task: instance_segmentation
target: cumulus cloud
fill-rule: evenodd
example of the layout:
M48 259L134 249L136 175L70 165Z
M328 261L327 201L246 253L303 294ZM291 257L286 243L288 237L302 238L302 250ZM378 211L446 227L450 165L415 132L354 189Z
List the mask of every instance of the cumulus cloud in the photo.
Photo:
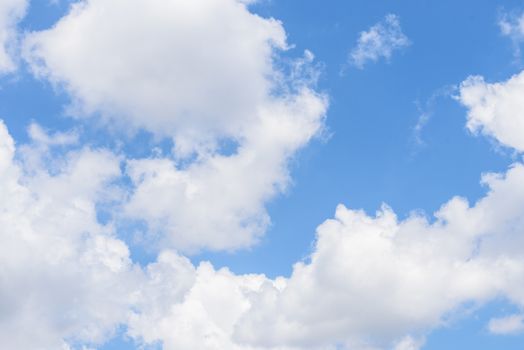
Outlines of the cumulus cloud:
M45 168L27 173L24 163L17 159L17 152L4 124L0 122L0 259L1 270L0 281L0 339L3 349L58 349L66 345L66 341L93 343L102 342L110 336L118 324L125 321L136 277L131 264L127 247L124 243L114 237L111 227L102 225L96 219L96 204L103 201L109 190L108 184L120 173L118 159L106 151L85 148L69 152L51 173Z
M25 41L25 56L36 74L65 89L72 96L77 118L98 118L107 124L143 128L160 137L173 138L176 156L126 160L108 151L78 146L76 133L51 133L34 123L29 129L31 143L16 147L5 126L0 123L0 310L0 338L4 347L12 349L54 349L103 343L121 325L138 345L161 344L165 350L210 349L254 350L419 349L430 330L447 324L449 316L501 297L524 308L524 163L515 163L505 174L486 174L481 178L489 193L473 205L459 197L453 198L430 218L414 214L402 220L385 204L374 216L339 204L334 217L319 225L311 256L294 264L291 276L270 279L263 275L238 275L205 262L197 266L170 248L191 252L200 249L232 249L252 245L270 223L264 205L290 183L288 160L321 130L327 106L326 98L314 90L311 53L294 62L290 74L276 68L276 54L287 47L282 24L250 13L244 1L87 0L78 2L52 29L30 34ZM470 78L461 85L460 100L468 109L468 127L498 139L502 143L522 152L519 92L522 84L519 74L505 83L487 84L480 78ZM124 216L114 220L142 219L148 223L148 230L167 233L157 260L143 268L131 262L127 245L115 235L116 222L100 223L96 206L116 201ZM362 33L351 60L359 68L409 44L395 15ZM508 330L523 320L493 320L491 329ZM235 149L228 154L219 149L223 139L235 143ZM115 183L126 177L131 181L129 194ZM64 146L57 158L51 152Z
M90 0L76 3L68 14L49 30L30 34L25 41L26 57L37 74L65 88L75 101L79 117L99 115L104 121L148 130L158 136L173 138L176 159L193 159L182 166L170 157L131 160L127 164L127 172L135 187L125 211L129 217L147 221L150 230L170 236L163 243L190 253L199 249L234 249L253 245L266 229L270 221L264 204L289 185L288 160L321 130L328 100L313 89L315 74L312 54L308 52L290 65L288 73L276 68L276 55L287 47L285 31L279 21L260 17L248 11L245 4L236 0L171 1L112 1ZM234 150L228 154L221 152L220 145L224 140L234 144Z
M16 67L15 63L13 60L14 43L15 43L17 34L15 29L17 22L21 19L25 12L27 5L27 0L3 0L0 4L0 74L13 71Z
M216 148L219 140L225 138L242 139L246 127L257 120L258 108L266 103L275 77L272 58L275 49L284 49L286 45L285 31L278 21L260 17L249 12L245 5L237 0L169 1L156 0L150 1L143 0L125 1L84 0L74 4L69 13L51 29L30 34L25 41L26 56L37 74L65 88L74 99L77 116L97 116L126 127L144 128L160 136L174 137L176 151L181 155Z
M349 55L349 63L361 69L369 62L376 62L382 58L389 60L394 52L410 45L410 41L407 36L403 33L400 24L399 16L392 14L388 14L384 20L372 26L369 30L361 32L356 45L351 51Z
M497 318L491 319L488 325L488 328L491 333L496 334L502 335L509 334L514 334L519 333L524 331L524 315L512 315L507 317Z
M445 325L449 317L469 305L480 306L496 298L503 297L524 308L524 256L520 248L524 242L524 164L516 163L504 174L485 174L482 182L489 187L488 194L473 205L458 197L450 200L430 219L416 214L400 221L386 205L374 216L339 205L334 218L319 226L313 252L307 260L295 263L291 276L270 279L262 275L235 275L226 268L217 270L207 261L195 267L188 259L168 250L162 252L157 260L142 269L131 262L127 246L114 236L112 225L98 223L95 206L111 197L114 178L120 176L119 159L107 151L84 148L68 151L51 173L45 168L28 173L5 126L0 124L0 198L10 198L0 203L2 283L0 337L5 347L21 349L53 349L70 344L95 344L104 342L119 325L124 325L137 344L161 344L165 350L182 350L187 348L248 350L349 349L382 349L413 350L422 347L425 334L434 328ZM516 320L493 321L490 327L494 332L509 332ZM34 139L47 141L51 134ZM26 146L26 152L38 146Z
M148 342L162 340L166 349L181 349L198 345L205 349L389 349L418 349L423 343L424 335L432 329L446 325L449 316L481 305L502 296L524 308L524 256L519 248L524 241L524 164L517 163L504 174L485 174L482 182L490 187L488 194L473 205L458 197L452 199L436 212L433 220L417 215L399 221L391 209L385 206L374 216L339 205L334 218L319 226L314 250L308 261L295 263L291 277L271 280L259 275L236 276L225 270L216 271L206 263L194 269L187 262L173 266L177 258L163 257L158 264L150 267L150 274L163 284L170 285L169 276L184 276L186 292L169 293L170 307L162 306L137 308L131 326L131 334ZM225 315L217 305L224 305L229 312ZM166 295L155 283L153 290Z
M323 100L309 90L305 90L291 100L276 101L260 111L260 121L252 126L246 139L239 147L236 153L228 156L217 154L196 162L184 169L178 169L170 159L146 159L129 161L127 170L136 188L126 208L126 212L130 217L146 219L152 230L164 230L170 233L169 243L176 248L190 252L203 247L210 249L228 249L252 246L264 232L270 221L263 204L286 188L290 180L287 165L288 159L314 136L321 127L325 105Z
M461 84L458 99L468 110L468 117L467 128L473 132L479 132L483 134L494 138L499 141L502 145L513 148L520 152L524 151L524 108L524 71L503 82L491 83L486 82L483 77L477 76L470 77Z
M130 336L143 345L161 342L166 350L194 348L250 350L345 349L419 349L424 342L424 335L432 329L447 324L449 316L502 297L524 308L524 256L520 248L524 242L524 163L515 163L505 174L485 174L482 180L489 190L486 196L471 206L464 198L454 197L430 218L415 214L403 220L398 219L392 209L385 206L373 216L339 205L334 218L317 227L317 237L311 257L294 265L291 276L270 279L262 275L235 275L227 269L217 270L205 262L196 267L187 259L171 251L163 251L156 261L142 269L130 262L127 245L115 237L110 224L102 225L96 218L96 204L104 201L111 191L113 178L120 176L119 159L107 151L83 148L65 153L52 172L41 167L28 173L24 159L17 160L14 143L3 124L0 128L0 198L5 198L0 213L2 248L2 314L0 336L10 348L25 349L40 347L52 349L72 341L89 344L103 342L120 325L126 325ZM40 127L32 126L33 143L43 142L53 147L49 140L64 138L46 132ZM516 320L493 321L490 330L509 333Z

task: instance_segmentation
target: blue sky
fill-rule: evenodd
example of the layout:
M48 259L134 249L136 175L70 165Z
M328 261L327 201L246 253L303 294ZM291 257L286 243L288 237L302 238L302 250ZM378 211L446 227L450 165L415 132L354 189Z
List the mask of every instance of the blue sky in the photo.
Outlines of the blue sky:
M8 315L0 319L0 340L7 348L28 349L267 349L520 349L524 343L524 256L520 248L524 238L524 177L521 173L524 132L522 59L519 50L524 41L524 4L520 1L323 1L241 0L155 1L84 0L79 2L10 0L0 11L1 52L0 59L0 130L1 227L0 236L7 243L0 253L6 276L0 283L0 308ZM38 334L7 340L12 332L23 334L41 324ZM356 62L355 51L366 55Z

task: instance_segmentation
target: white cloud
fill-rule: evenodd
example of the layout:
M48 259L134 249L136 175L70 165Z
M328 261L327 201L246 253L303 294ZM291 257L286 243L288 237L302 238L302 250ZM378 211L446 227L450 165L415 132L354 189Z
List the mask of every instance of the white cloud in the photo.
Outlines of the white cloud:
M163 243L190 253L200 248L217 249L230 249L252 246L264 232L270 221L264 206L265 202L284 190L290 181L287 165L288 159L314 136L321 127L326 103L319 96L306 89L290 100L273 102L260 111L260 121L249 128L249 134L236 153L228 156L217 154L196 162L184 169L180 169L169 159L132 160L128 162L128 172L136 188L126 208L127 216L145 219L153 231L159 230L169 233L169 239Z
M3 349L61 349L69 340L91 343L103 342L126 317L136 279L141 275L131 267L127 246L113 236L111 227L97 223L95 205L103 201L111 189L107 184L120 174L118 159L106 151L94 150L86 148L67 153L51 174L46 168L33 169L28 174L23 163L19 163L13 140L0 120L0 250L0 310L0 341Z
M524 315L512 315L505 317L501 318L497 318L491 319L488 325L488 328L491 333L503 335L520 333L524 331Z
M137 338L141 338L147 343L153 343L161 339L164 349L227 349L236 350L251 349L251 347L236 344L233 337L234 328L240 317L250 306L249 295L258 291L264 283L270 283L263 276L255 275L236 276L226 269L216 270L208 263L203 263L196 268L188 261L170 252L165 252L160 255L157 263L150 265L147 270L149 281L142 291L142 298L135 309L138 312L131 317L129 325L129 334Z
M480 132L488 136L494 137L502 144L515 149L520 152L524 151L524 107L524 71L515 75L505 82L489 83L485 82L484 78L477 76L470 77L461 84L458 98L461 103L468 108L468 119L467 128L473 132Z
M194 267L189 260L166 249L144 271L130 261L127 245L115 237L112 221L104 225L97 220L97 205L116 198L128 217L147 220L150 229L169 233L162 245L186 251L201 249L230 249L252 245L270 223L264 205L290 183L287 161L321 129L327 101L312 89L307 71L312 59L309 53L295 64L296 71L288 76L274 67L275 50L286 48L285 34L280 23L253 15L240 1L226 0L179 1L143 0L89 0L75 4L70 13L49 30L27 36L26 54L36 73L65 88L75 100L79 118L99 114L103 122L146 129L162 137L173 137L179 158L196 151L196 159L183 167L170 157L124 160L134 187L128 201L111 182L121 177L119 158L107 151L80 148L55 159L48 154L51 148L75 143L74 133L51 134L34 124L30 129L33 144L16 149L4 125L0 123L0 198L10 199L0 202L0 264L3 268L0 278L0 338L4 347L18 349L67 349L70 341L89 344L103 342L119 324L128 326L128 334L146 344L161 342L166 350L207 349L257 350L338 349L366 350L377 349L415 350L422 346L427 331L446 324L449 316L472 304L479 306L501 296L524 308L524 165L518 162L504 174L489 174L482 177L490 192L473 206L457 196L444 205L431 220L415 214L401 221L386 205L374 216L339 205L334 218L319 226L311 258L295 263L291 276L270 279L262 275L235 275L227 269L216 270L207 262ZM461 100L470 109L468 127L478 129L519 150L523 146L505 123L520 129L520 124L510 117L518 110L518 77L497 86L473 77L462 85ZM395 15L362 33L353 63L357 66L391 56L393 49L408 45ZM239 146L229 155L220 153L218 145L225 138Z
M464 198L453 198L438 211L433 222L416 214L400 222L390 208L384 207L373 217L340 205L334 218L319 226L314 251L308 261L295 263L291 277L271 280L261 276L236 276L225 270L215 271L206 263L195 269L186 263L182 273L177 266L172 274L168 272L172 265L163 263L150 267L150 272L160 282L149 288L163 294L159 284L173 285L169 276L186 276L183 290L169 295L167 305L139 307L131 323L131 334L148 342L162 340L167 350L183 349L198 344L204 349L417 349L422 346L425 334L434 328L444 326L449 318L470 305L480 306L502 296L524 307L524 256L520 248L524 242L524 165L519 163L510 168L506 174L487 174L482 180L490 189L486 196L470 207ZM158 302L166 299L153 297Z
M285 32L280 22L252 14L237 0L205 0L197 2L146 0L122 1L89 0L74 4L70 13L49 30L30 34L25 43L27 57L36 73L64 87L75 100L82 116L97 114L104 120L131 127L145 128L160 137L173 137L176 157L184 158L196 151L196 159L183 166L169 158L139 159L128 162L127 170L136 188L126 208L127 217L146 220L151 231L160 232L169 236L163 243L190 252L203 248L216 249L233 249L253 245L264 232L270 222L264 204L289 185L288 160L321 130L327 105L326 98L312 89L316 74L312 65L313 55L307 51L304 57L293 61L289 75L276 68L274 60L279 51L287 47ZM236 144L236 149L229 155L221 154L219 145L224 139Z
M514 51L514 55L517 60L520 60L521 52L520 46L524 41L524 13L517 16L513 14L504 13L499 20L498 24L502 35L509 37L512 41Z
M260 17L249 12L243 3L236 0L204 0L200 1L158 0L109 1L101 0L85 0L74 4L69 14L63 18L51 29L30 34L25 41L26 56L37 74L65 88L74 98L77 116L99 115L105 121L115 122L126 129L144 128L162 137L173 137L178 154L184 156L196 150L201 152L215 149L221 139L230 138L239 141L245 136L245 129L256 122L260 106L266 104L277 77L273 67L275 49L286 49L286 34L280 22Z
M0 204L1 264L3 268L1 304L0 337L7 348L32 349L37 346L54 350L72 339L89 344L104 341L119 324L127 325L129 336L147 344L161 341L166 350L183 350L188 348L248 350L349 349L417 349L422 346L425 334L434 328L445 325L449 316L461 311L465 305L482 305L501 296L524 308L524 256L520 248L524 243L524 165L518 162L504 174L483 175L483 183L489 186L488 194L472 206L463 198L453 198L435 214L435 221L416 215L399 221L391 209L384 207L374 216L340 205L334 217L319 226L313 252L309 260L296 263L291 276L269 279L262 275L235 275L226 269L216 270L207 262L195 267L187 259L167 250L143 272L130 261L127 246L113 236L111 224L103 225L97 221L95 207L112 192L111 180L120 175L118 158L108 152L85 148L68 152L63 159L55 159L52 174L41 166L31 166L31 172L26 172L25 156L17 162L14 143L2 123L0 130L0 198L10 198ZM48 141L64 138L44 132L41 127L32 126L33 143L44 142L51 148L64 143ZM275 135L290 135L284 124L270 131ZM43 152L35 145L24 147L26 152ZM281 120L276 113L270 113L267 122ZM297 140L304 136L299 131Z
M17 38L16 27L17 22L21 19L25 12L27 5L27 0L2 0L0 3L0 73L7 73L13 71L16 67L13 57L14 44Z
M389 13L384 20L374 25L367 31L360 32L356 47L352 49L349 55L349 63L361 69L369 62L376 62L382 58L389 60L394 51L404 48L410 45L410 41L402 31L398 16Z
M117 158L106 151L85 148L68 152L53 173L37 167L28 175L24 164L16 160L15 145L2 123L0 129L0 198L10 198L0 206L0 261L2 265L0 335L4 347L17 349L58 348L72 340L88 344L103 342L119 324L128 325L128 334L141 343L149 344L161 341L165 350L182 350L187 348L249 350L348 349L418 349L423 343L424 335L433 328L441 326L465 304L481 305L502 296L524 307L524 256L520 248L524 242L524 164L516 164L504 175L490 174L483 177L490 190L484 198L471 206L462 198L453 198L436 213L434 223L415 215L401 221L386 206L374 217L339 205L335 217L319 226L311 259L295 264L290 278L269 279L262 275L235 275L226 269L216 270L207 262L194 267L189 260L169 251L161 253L156 262L147 266L144 272L130 261L127 246L113 236L111 224L103 225L97 222L95 206L103 201L112 190L111 180L120 175ZM25 152L42 152L35 146L26 146ZM509 329L494 321L492 329ZM35 138L47 141L51 136Z

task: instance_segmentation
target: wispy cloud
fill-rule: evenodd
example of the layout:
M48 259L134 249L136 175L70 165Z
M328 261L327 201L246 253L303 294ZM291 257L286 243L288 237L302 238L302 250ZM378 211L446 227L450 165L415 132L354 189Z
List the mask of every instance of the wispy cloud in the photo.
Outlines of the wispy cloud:
M521 54L521 46L524 41L524 12L519 14L511 13L503 13L500 17L498 23L502 35L506 36L510 38L512 42L515 60L520 62Z
M433 117L435 111L435 107L440 98L450 97L459 89L454 85L446 85L436 90L425 102L415 101L419 116L412 130L412 140L414 148L413 153L416 153L427 144L423 136L423 132L427 125Z
M388 14L383 20L372 26L369 30L361 32L356 45L351 51L349 55L349 64L362 70L367 62L376 62L382 58L389 60L394 51L410 46L411 42L401 29L399 17L394 14Z
M498 318L491 319L488 325L488 329L491 333L503 335L508 334L514 334L524 332L524 315L511 315L506 317Z

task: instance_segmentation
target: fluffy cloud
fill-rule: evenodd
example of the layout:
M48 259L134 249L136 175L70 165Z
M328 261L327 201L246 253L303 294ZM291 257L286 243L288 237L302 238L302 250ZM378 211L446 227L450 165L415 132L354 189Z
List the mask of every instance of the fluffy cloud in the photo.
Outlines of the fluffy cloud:
M25 12L27 5L27 0L3 0L0 4L0 74L13 71L16 68L12 58L13 44L16 39L16 32L15 28L16 24L21 18Z
M470 207L464 198L453 198L436 213L434 221L417 214L399 221L392 210L385 206L374 216L339 205L335 216L318 227L315 246L309 259L295 264L292 275L271 280L262 275L235 275L226 269L216 270L207 262L194 267L189 260L169 251L162 252L156 261L142 269L132 264L126 244L114 237L111 224L101 225L96 218L96 205L120 197L111 183L119 174L119 159L106 151L81 148L47 162L49 169L27 163L36 159L25 155L33 150L39 155L43 152L39 142L52 147L73 142L62 134L50 135L34 124L30 129L35 144L22 146L18 153L5 127L0 124L0 196L9 200L1 203L0 222L2 277L0 338L6 347L21 349L56 349L69 342L83 344L102 342L120 325L126 325L130 336L139 343L150 344L161 342L166 350L194 348L246 350L349 349L418 349L423 343L423 337L430 329L446 324L448 316L460 311L466 305L480 305L502 296L524 308L524 256L520 248L524 242L524 164L517 163L504 174L486 174L482 181L490 188L486 196ZM493 320L490 329L499 333L516 323L512 320Z
M141 218L147 221L151 230L161 230L169 233L169 245L190 252L203 247L210 249L229 249L249 246L255 243L270 222L263 204L285 188L290 181L286 163L296 150L308 142L320 129L325 106L324 101L311 91L306 89L290 100L276 101L260 111L260 121L250 127L248 136L235 153L228 156L217 154L196 162L183 169L178 169L170 159L133 160L128 163L128 172L136 188L126 208L127 215L134 218Z
M313 55L309 52L289 65L288 73L276 68L276 55L287 46L284 29L277 20L262 18L249 12L244 3L236 0L210 0L191 2L177 0L161 1L112 1L91 0L79 2L51 29L29 35L25 42L26 57L37 74L65 88L75 101L80 116L100 115L103 120L148 130L158 136L173 138L176 158L185 160L179 163L168 157L132 160L127 163L127 172L136 188L126 208L127 217L147 221L150 231L159 232L168 236L163 243L184 251L194 251L202 248L217 249L231 249L250 246L263 234L270 221L265 210L265 203L287 187L289 180L287 161L321 130L327 105L326 98L314 91L311 85L314 79ZM234 145L233 153L220 152L224 141Z
M398 16L389 13L384 20L372 26L369 30L361 32L357 42L356 47L352 49L349 55L349 63L361 69L369 62L375 62L382 58L389 60L393 52L406 47L410 45L410 41L402 31Z
M319 226L314 250L308 261L296 263L291 277L272 280L256 275L236 276L225 270L216 271L206 263L195 269L187 263L172 265L177 258L162 257L158 264L150 267L150 274L159 282L151 289L168 296L168 305L148 306L138 310L131 324L132 334L149 342L162 340L167 350L182 349L198 345L205 349L386 349L418 349L423 343L424 335L431 329L445 325L449 317L470 307L480 306L498 297L505 297L524 308L524 256L519 248L524 241L524 164L517 163L505 174L486 174L482 182L490 187L488 194L471 207L464 198L453 198L436 213L433 221L417 214L399 222L391 208L384 207L374 216L339 205L334 218ZM159 285L173 285L169 276L185 276L185 292L164 292ZM149 300L167 300L155 296Z
M166 350L207 349L257 350L340 349L363 350L380 349L415 350L422 346L426 332L446 324L449 316L502 296L524 308L524 164L516 163L504 174L486 174L482 180L489 190L486 196L471 206L464 198L453 198L430 218L414 214L401 221L386 205L374 216L339 205L334 217L319 226L311 257L294 265L291 276L270 279L262 275L238 275L205 262L197 266L176 253L165 248L156 261L142 268L131 262L127 245L116 237L112 221L103 225L97 218L97 206L115 201L123 208L124 219L145 219L149 230L167 233L162 246L188 251L245 247L254 244L270 222L263 205L290 183L288 160L321 129L328 102L311 87L311 53L293 63L290 74L276 68L275 55L287 45L281 23L254 15L245 6L250 1L218 0L187 1L169 0L88 0L75 3L68 14L49 30L30 34L24 43L26 57L38 75L64 88L72 96L77 117L96 117L112 125L138 127L175 141L175 157L124 160L107 151L78 147L53 157L55 147L71 146L77 139L75 133L50 134L35 124L29 128L34 143L16 148L4 125L0 123L0 199L0 231L0 337L3 347L17 349L48 349L104 342L119 325L127 326L128 334L141 344L161 343ZM502 143L522 151L518 130L522 131L518 96L520 75L504 83L487 84L480 78L469 78L461 87L460 101L469 108L468 127L494 137ZM408 45L396 16L391 15L362 34L351 58L356 66L391 56L394 49ZM125 176L131 179L131 193L123 194L115 182ZM513 328L515 320L493 320L492 330ZM236 145L231 153L221 152L221 143L226 140ZM125 174L121 174L120 163L125 163Z
M65 88L76 102L77 114L86 116L99 115L102 119L114 121L120 126L144 128L160 136L174 137L177 153L185 155L191 152L217 148L219 140L226 138L241 139L247 126L256 121L259 106L265 103L276 77L273 68L274 49L285 49L286 35L279 21L259 17L249 12L243 3L236 0L205 0L201 1L161 0L114 0L85 0L73 5L68 15L63 18L51 29L29 35L25 42L26 56L36 73Z
M491 189L487 196L471 207L462 198L455 198L443 206L435 215L436 221L430 224L425 217L414 216L399 222L389 208L384 208L374 217L339 206L334 220L329 220L319 227L317 243L310 263L297 263L286 287L273 298L265 298L240 323L239 334L251 341L263 342L270 345L283 342L305 347L315 343L320 345L335 341L348 342L348 346L371 338L375 344L385 346L406 335L419 336L426 330L442 325L446 320L444 316L457 310L466 303L482 304L493 298L504 295L523 306L524 256L510 246L522 241L524 196L524 165L518 164L504 176L489 176L484 179Z
M119 160L108 152L85 148L67 153L62 160L54 162L50 169L30 167L28 172L24 161L16 160L19 154L4 124L0 122L0 212L0 263L2 267L0 276L0 338L3 349L57 349L66 346L66 341L94 343L101 342L111 335L117 325L125 321L138 273L132 267L127 246L113 236L111 227L102 225L96 219L96 204L104 201L110 190L108 183L120 174ZM30 153L33 147L25 146L25 154ZM33 161L38 155L22 159Z
M468 121L467 126L470 131L475 132L480 132L496 139L502 144L515 149L520 152L524 151L524 111L524 71L504 82L488 83L480 76L474 76L470 77L461 84L458 98L461 103L468 108Z
M512 315L507 317L499 318L495 318L491 320L488 325L488 328L491 333L498 334L512 334L519 333L524 331L524 315Z
M234 328L239 319L250 307L249 295L257 293L265 283L272 283L263 276L257 275L236 276L226 269L216 270L207 262L195 268L188 260L170 252L164 252L159 257L158 262L150 265L147 270L148 281L142 290L141 296L129 323L129 335L142 340L147 344L162 341L164 349L216 349L247 350L253 347L237 344L233 339Z

